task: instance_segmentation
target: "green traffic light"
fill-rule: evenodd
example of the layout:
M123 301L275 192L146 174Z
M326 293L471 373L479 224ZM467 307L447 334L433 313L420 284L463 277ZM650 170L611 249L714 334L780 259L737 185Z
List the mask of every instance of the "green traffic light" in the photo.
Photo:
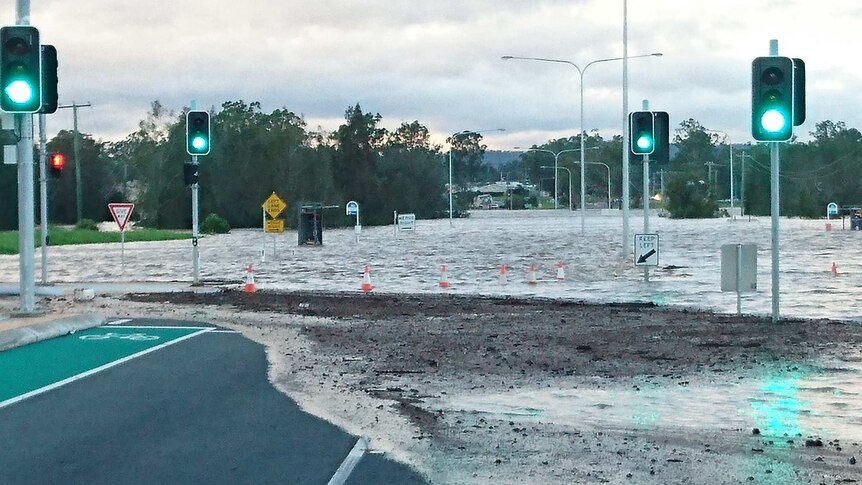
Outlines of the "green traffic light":
M779 110L775 108L766 110L761 117L760 123L764 130L771 133L777 133L782 131L785 127L787 123L787 116Z
M203 151L206 149L207 143L206 138L202 136L196 136L192 138L191 146L196 150Z
M32 86L27 82L23 80L16 80L6 86L4 90L6 95L12 102L19 104L26 104L32 100L34 92Z
M644 151L649 150L652 145L652 140L649 136L645 135L641 135L637 140L637 147Z

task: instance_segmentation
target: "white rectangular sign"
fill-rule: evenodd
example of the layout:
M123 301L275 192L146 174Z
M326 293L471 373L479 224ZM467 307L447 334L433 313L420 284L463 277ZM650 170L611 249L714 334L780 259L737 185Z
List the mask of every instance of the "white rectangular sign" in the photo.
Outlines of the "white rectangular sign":
M659 239L657 234L636 234L634 247L635 251L635 256L634 261L636 266L657 266L659 259Z
M397 218L399 230L415 230L415 221L416 219L415 214L398 214Z
M757 244L750 243L748 244L725 244L721 246L721 292L757 292Z

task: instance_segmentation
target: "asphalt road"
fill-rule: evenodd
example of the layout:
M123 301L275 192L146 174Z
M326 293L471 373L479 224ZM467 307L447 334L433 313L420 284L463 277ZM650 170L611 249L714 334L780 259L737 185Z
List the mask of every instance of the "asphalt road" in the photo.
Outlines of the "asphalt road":
M0 408L0 483L18 484L37 483L137 484L228 483L328 484L356 444L358 438L300 410L294 402L276 390L267 380L267 363L263 348L237 333L205 332L134 358L50 390ZM365 454L345 481L350 484L407 483L427 483L418 473L379 454ZM40 366L60 358L48 351L40 353L25 365ZM201 325L151 320L135 320L122 325Z

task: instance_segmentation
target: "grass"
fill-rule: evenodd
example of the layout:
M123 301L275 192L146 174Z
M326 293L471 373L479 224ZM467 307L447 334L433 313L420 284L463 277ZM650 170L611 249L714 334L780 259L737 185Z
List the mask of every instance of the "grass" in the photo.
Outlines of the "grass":
M74 229L67 229L59 227L49 227L49 246L106 243L120 243L120 232L102 232L90 230ZM125 238L126 242L186 239L191 238L191 232L151 229L137 229L127 232ZM0 235L0 254L18 254L18 231L2 231ZM36 238L35 246L39 246L41 238L38 228L35 232Z

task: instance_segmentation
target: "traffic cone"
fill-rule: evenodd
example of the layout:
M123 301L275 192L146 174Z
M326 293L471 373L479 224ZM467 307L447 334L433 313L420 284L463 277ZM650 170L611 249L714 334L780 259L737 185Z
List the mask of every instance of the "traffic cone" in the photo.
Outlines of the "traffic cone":
M499 280L501 284L507 284L507 267L505 263L504 262L501 266L499 276Z
M557 264L557 269L556 278L559 282L565 280L564 264L561 260Z
M446 289L450 287L450 284L448 280L447 271L446 265L444 264L441 269L441 277L439 283L439 287L443 289Z
M373 285L371 284L370 273L369 269L367 265L365 265L364 270L363 280L361 286L361 291L365 292L369 292L373 290Z
M835 262L833 262L831 268L831 272L832 276L836 276L838 275L838 271L837 266Z
M252 264L248 264L247 271L246 282L244 288L244 293L256 293L256 287L254 279L254 272Z
M531 263L530 269L528 275L528 284L533 285L537 285L538 281L536 277L536 273L535 264Z

